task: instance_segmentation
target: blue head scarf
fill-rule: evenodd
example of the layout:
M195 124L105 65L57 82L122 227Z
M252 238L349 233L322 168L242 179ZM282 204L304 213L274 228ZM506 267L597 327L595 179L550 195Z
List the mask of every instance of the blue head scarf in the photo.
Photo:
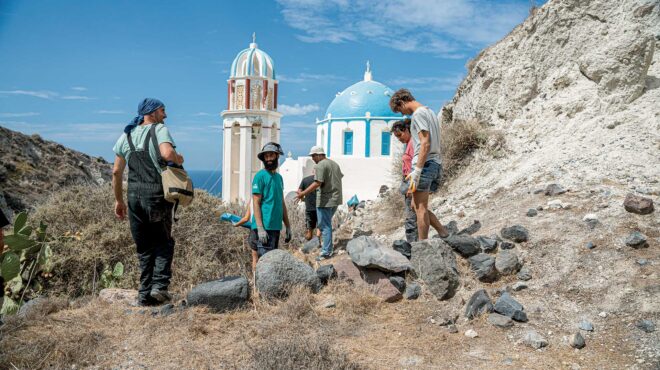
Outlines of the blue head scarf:
M146 98L138 105L138 109L137 111L138 115L125 127L124 132L126 133L130 133L130 131L138 125L144 122L144 116L152 113L158 109L164 107L164 103L157 99L153 98Z

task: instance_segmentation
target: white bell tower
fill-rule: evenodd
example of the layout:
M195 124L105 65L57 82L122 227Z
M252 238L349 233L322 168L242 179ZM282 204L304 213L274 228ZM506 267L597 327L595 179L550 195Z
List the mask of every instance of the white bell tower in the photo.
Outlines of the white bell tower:
M263 166L256 155L267 142L280 142L280 121L282 114L277 111L278 85L274 64L269 55L257 47L255 33L248 48L238 53L232 64L227 89L227 109L221 113L223 120L223 142L222 199L227 202L244 202L251 199L251 183L254 176Z

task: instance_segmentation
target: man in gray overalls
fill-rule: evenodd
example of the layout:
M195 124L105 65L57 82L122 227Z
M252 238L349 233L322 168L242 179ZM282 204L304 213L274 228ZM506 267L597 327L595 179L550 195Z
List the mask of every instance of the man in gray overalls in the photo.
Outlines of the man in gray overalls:
M126 128L113 148L116 155L113 172L113 185L115 200L115 215L123 220L128 216L132 235L136 244L140 268L140 285L137 304L145 306L159 304L171 300L168 288L172 274L171 268L175 242L171 234L173 204L164 199L161 175L162 169L169 161L181 166L184 158L176 152L174 142L167 128L163 123L166 116L164 104L159 100L146 98L138 105L138 115ZM123 173L127 163L129 168L128 177L128 208L124 202L122 186Z

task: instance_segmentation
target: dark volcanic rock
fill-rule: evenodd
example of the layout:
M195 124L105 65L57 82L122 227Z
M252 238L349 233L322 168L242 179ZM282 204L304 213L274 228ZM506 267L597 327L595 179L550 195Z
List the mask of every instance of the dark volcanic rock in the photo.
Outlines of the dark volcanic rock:
M654 210L653 200L649 198L644 197L629 193L626 197L624 201L624 207L626 211L637 214L644 215L652 213Z
M506 316L510 317L517 321L523 322L527 322L528 320L526 313L524 311L524 307L511 296L508 292L504 292L496 302L494 306L494 310L499 313Z
M421 285L416 282L412 282L412 283L407 284L404 294L404 298L408 300L412 300L416 299L421 295L422 291Z
M473 224L472 224L466 228L458 232L458 234L465 235L471 235L477 232L481 228L481 224L479 220L474 220Z
M248 302L250 294L249 284L246 278L237 276L235 277L226 277L222 279L207 282L197 285L188 294L186 300L187 304L192 306L197 305L204 305L216 312L223 312L242 307Z
M529 238L529 234L526 228L520 225L514 225L510 227L506 227L501 229L501 235L503 238L511 240L518 243L527 241Z
M532 208L529 208L526 214L529 217L534 217L538 215L538 211L536 209Z
M561 185L552 183L554 184L548 184L543 193L547 196L555 196L560 195L566 193L566 191Z
M475 292L471 297L467 303L465 309L465 316L470 320L475 318L485 313L489 313L493 311L493 305L487 293L484 289L482 289Z
M323 265L319 267L316 271L316 274L320 280L323 285L327 285L328 281L338 276L332 264L326 264L328 265Z
M411 251L412 247L410 243L405 240L397 240L393 243L392 247L394 250L400 253L410 260L411 257Z
M476 278L480 281L485 282L492 282L496 280L498 275L497 271L495 267L495 259L493 256L483 253L481 253L476 255L469 258L469 261L471 269L475 274Z
M491 324L498 327L504 328L508 328L513 326L514 324L511 318L508 317L497 313L490 313L488 316L487 321Z
M497 239L493 238L489 238L484 236L481 236L477 237L478 242L479 241L481 249L484 253L489 253L495 251L498 245L498 243Z
M360 236L348 242L346 249L354 263L359 266L367 268L376 268L388 272L400 272L412 269L412 266L407 258L399 252L381 245L374 238L366 236Z
M582 335L578 332L574 334L570 338L569 342L572 348L581 349L585 347L585 341Z
M390 276L389 279L392 284L393 285L401 292L403 293L405 289L406 285L405 279L403 277L399 276Z
M412 243L412 253L411 262L414 268L415 273L425 282L428 288L438 299L442 300L452 298L455 294L460 284L460 278L454 253L448 245L443 241L439 239L430 239Z
M497 255L495 262L495 267L500 274L507 275L511 275L516 273L521 269L521 265L517 256L515 252L508 250L501 250Z
M626 245L636 249L649 247L648 246L648 244L647 239L645 235L637 231L635 231L628 235L628 236L625 240Z
M311 267L294 257L286 251L279 249L275 249L262 256L256 266L256 286L260 294L266 298L279 298L286 297L292 287L300 285L308 287L314 292L318 292L322 286L321 282L315 271Z
M466 258L477 254L481 251L480 244L478 240L470 236L466 235L451 235L443 240L453 249L462 256Z

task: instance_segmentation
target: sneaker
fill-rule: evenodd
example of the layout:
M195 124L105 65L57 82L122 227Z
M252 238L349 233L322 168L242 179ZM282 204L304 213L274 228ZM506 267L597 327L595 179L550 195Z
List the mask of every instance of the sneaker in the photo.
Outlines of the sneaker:
M148 307L157 305L158 303L155 299L150 296L145 296L147 297L139 297L134 301L130 303L130 306L135 307Z
M316 261L321 261L326 260L331 258L332 257L328 255L324 255L322 254L316 257Z
M150 291L150 297L157 301L157 302L161 303L170 301L172 298L171 294L166 290L159 290L155 289Z

